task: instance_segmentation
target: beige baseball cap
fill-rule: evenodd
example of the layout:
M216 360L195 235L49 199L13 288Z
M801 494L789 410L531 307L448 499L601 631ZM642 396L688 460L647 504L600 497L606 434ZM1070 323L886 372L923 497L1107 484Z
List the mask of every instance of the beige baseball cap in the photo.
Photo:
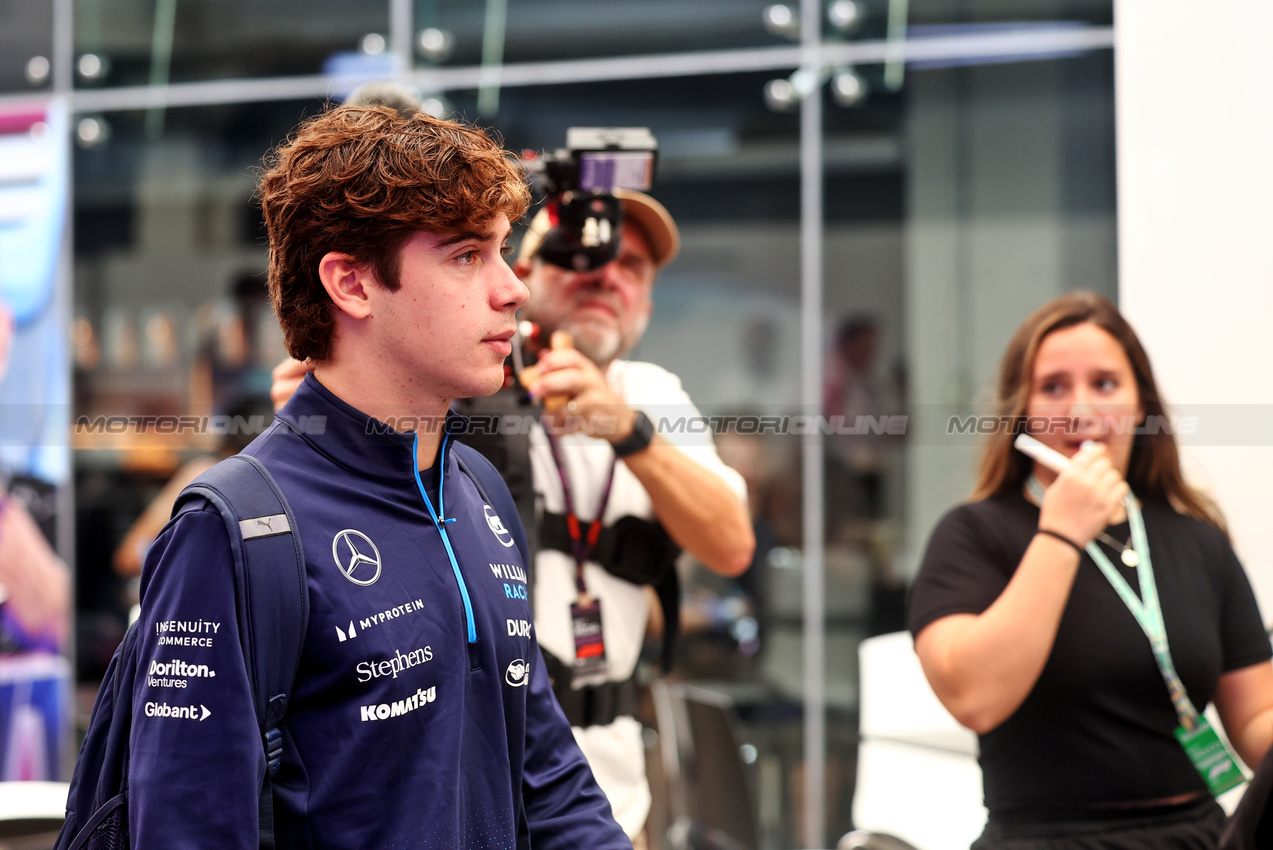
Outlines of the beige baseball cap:
M612 193L622 201L625 218L640 228L648 240L656 267L661 269L671 262L679 252L680 244L679 230L670 214L663 205L649 195L636 191L617 189ZM550 227L548 212L542 207L532 220L521 240L518 259L528 261L537 254Z

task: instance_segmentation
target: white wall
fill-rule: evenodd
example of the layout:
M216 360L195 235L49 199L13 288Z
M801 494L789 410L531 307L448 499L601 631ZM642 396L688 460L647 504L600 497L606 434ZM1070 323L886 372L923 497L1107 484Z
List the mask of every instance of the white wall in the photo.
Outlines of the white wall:
M1273 431L1259 406L1273 404L1273 175L1273 53L1267 46L1273 27L1273 5L1266 0L1115 0L1120 302L1146 345L1168 401L1199 415L1199 436L1183 438L1187 473L1219 499L1256 589L1266 621L1273 617Z

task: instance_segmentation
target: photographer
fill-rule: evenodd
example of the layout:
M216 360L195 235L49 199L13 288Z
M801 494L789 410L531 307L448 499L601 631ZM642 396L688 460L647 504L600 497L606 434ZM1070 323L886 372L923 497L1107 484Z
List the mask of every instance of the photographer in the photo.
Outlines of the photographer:
M656 434L651 424L661 417L698 416L678 377L654 364L620 359L637 345L651 316L653 282L679 249L679 231L664 206L640 192L614 190L624 213L616 258L594 270L575 272L546 261L539 252L550 231L548 212L541 210L524 236L514 270L531 291L523 316L539 325L541 338L561 329L573 335L575 348L544 352L537 363L538 377L528 388L533 399L567 398L564 415L546 417L552 440L542 428L530 433L530 456L534 489L541 503L534 595L535 626L557 692L580 744L622 827L634 838L640 834L650 807L640 723L632 715L637 701L634 674L649 615L649 596L642 585L661 585L666 602L677 548L657 545L667 537L715 572L732 577L745 571L755 546L741 476L721 462L708 435ZM576 659L580 616L589 598L599 600L607 665L598 677ZM576 546L569 529L577 526L582 538L599 513L603 527L593 552ZM667 630L675 629L675 604L665 604ZM577 679L602 681L580 687Z

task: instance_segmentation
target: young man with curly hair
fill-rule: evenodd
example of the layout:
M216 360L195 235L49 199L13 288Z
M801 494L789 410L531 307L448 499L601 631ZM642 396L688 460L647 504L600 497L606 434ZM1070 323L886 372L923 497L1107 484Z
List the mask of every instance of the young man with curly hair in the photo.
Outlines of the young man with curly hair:
M244 451L263 462L290 502L306 561L310 622L283 726L283 766L273 778L276 846L291 848L628 848L551 692L531 623L515 514L500 517L479 482L480 456L451 440L447 412L453 398L492 393L500 387L517 309L528 293L504 261L505 241L529 202L521 177L497 144L474 127L375 107L344 107L311 118L275 153L260 183L260 198L270 236L270 292L291 355L317 364L269 430ZM130 817L133 847L256 847L258 840L258 792L266 766L236 614L230 542L221 515L205 501L186 502L153 547L144 574L139 677L132 730Z

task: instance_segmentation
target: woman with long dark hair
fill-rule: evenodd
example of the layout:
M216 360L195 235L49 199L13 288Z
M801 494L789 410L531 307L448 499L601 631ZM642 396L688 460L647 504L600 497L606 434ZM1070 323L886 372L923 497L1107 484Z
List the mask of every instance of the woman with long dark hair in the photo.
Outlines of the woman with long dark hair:
M1213 701L1233 749L1253 766L1273 743L1273 655L1247 577L1233 552L1218 507L1184 480L1172 429L1145 351L1128 323L1108 300L1088 292L1057 297L1031 315L1016 332L1003 356L997 393L999 421L1006 424L987 444L972 500L950 511L934 531L910 597L909 624L923 668L937 696L960 722L978 733L989 823L974 850L1117 850L1215 847L1225 817L1213 797L1242 780L1231 753L1199 713ZM1028 433L1069 460L1059 473L1013 448L1019 433Z

